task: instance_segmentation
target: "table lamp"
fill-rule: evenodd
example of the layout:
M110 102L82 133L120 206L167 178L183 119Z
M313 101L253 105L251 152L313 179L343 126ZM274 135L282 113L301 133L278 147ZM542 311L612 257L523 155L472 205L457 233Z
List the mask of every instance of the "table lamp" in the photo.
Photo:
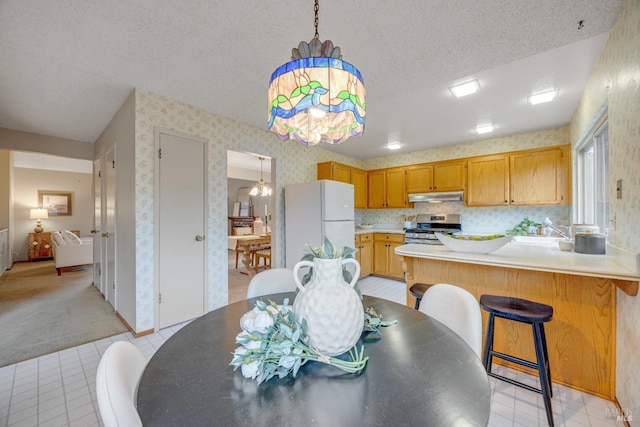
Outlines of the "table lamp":
M34 232L39 233L43 232L42 222L41 219L49 218L48 217L48 210L46 209L34 208L35 209L30 209L30 219L36 219L36 227L34 228Z

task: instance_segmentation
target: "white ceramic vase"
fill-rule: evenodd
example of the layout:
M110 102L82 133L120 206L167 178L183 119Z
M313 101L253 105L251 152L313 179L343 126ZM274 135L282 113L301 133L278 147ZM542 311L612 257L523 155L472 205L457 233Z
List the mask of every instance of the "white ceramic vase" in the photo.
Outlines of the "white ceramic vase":
M364 322L364 311L362 303L358 294L353 288L358 279L360 272L360 264L354 259L326 259L314 258L314 261L301 261L296 264L293 270L294 279L299 290L293 304L293 311L298 322L306 319L309 345L327 356L336 356L348 351L358 340L362 333ZM298 275L298 270L303 267L313 267L313 274L309 283L305 286L301 285ZM354 264L355 270L352 281L348 284L343 277L342 270L343 264Z

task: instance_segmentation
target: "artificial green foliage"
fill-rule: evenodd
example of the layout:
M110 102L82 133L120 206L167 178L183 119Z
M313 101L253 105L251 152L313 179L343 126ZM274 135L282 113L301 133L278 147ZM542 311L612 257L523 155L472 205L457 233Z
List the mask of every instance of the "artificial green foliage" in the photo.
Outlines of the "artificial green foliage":
M526 216L517 226L510 230L507 230L506 233L508 235L524 235L529 234L528 229L533 226L534 227L538 227L542 225L542 224L535 222L531 220Z
M307 245L307 253L302 256L301 261L313 261L314 258L327 259L340 259L354 258L354 255L357 251L357 249L346 246L340 249L336 250L333 245L325 235L323 246L315 246ZM313 272L313 268L310 268L308 272L302 277L301 283L303 286L310 282ZM343 266L342 271L344 280L349 284L353 278L352 274L347 270L346 266ZM361 297L361 293L356 284L356 290Z
M283 305L278 305L272 301L267 304L261 300L257 301L254 309L245 315L241 321L242 332L236 336L236 343L242 345L234 351L230 365L234 366L234 371L240 367L244 377L256 379L259 384L276 376L283 378L291 374L295 378L301 366L310 361L314 361L332 365L348 373L359 373L366 365L369 358L364 356L364 346L359 347L355 346L349 351L349 360L344 360L324 355L309 346L306 331L306 322L298 323L293 312L288 307L288 299L284 299Z

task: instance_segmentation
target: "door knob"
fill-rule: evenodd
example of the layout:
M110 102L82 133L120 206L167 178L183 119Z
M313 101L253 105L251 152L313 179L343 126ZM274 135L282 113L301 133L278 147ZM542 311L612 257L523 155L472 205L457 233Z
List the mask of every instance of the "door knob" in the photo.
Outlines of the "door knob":
M198 235L196 235L195 238L196 241L203 241L205 239L204 236Z
M92 234L95 234L100 232L100 230L94 229L90 230L91 235Z

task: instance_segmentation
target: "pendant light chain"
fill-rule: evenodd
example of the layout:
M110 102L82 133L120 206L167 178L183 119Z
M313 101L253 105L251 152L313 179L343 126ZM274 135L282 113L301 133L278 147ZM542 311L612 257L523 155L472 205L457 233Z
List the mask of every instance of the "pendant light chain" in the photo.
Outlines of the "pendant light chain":
M314 38L317 39L319 39L318 27L319 20L318 19L319 5L319 1L317 0L315 0L314 12L315 16L314 22L315 30L315 34Z

